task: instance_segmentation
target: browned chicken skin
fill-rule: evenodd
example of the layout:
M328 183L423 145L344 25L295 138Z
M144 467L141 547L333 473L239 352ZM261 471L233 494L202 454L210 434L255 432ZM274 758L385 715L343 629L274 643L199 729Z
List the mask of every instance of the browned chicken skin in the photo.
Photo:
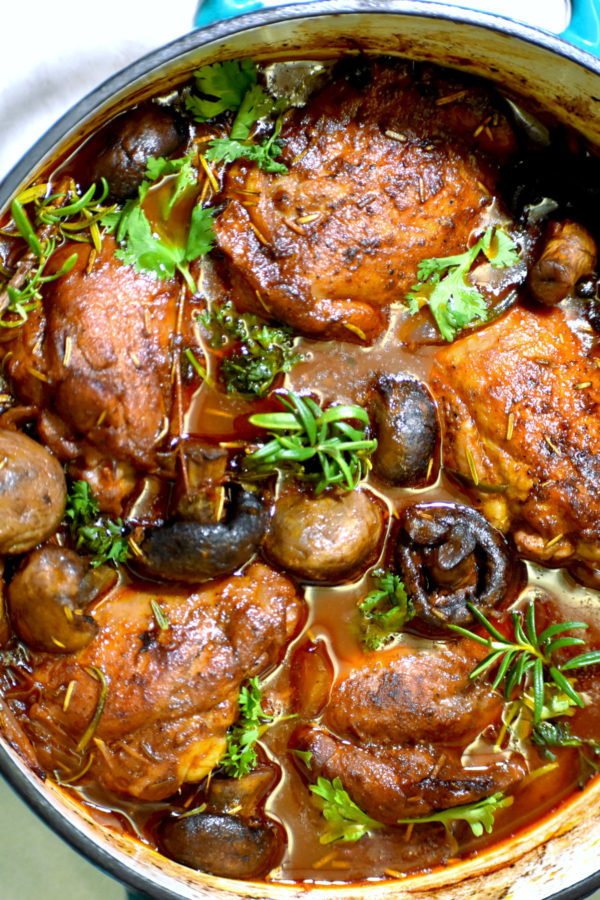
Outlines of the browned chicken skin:
M243 163L229 169L225 191L229 203L214 225L218 240L230 263L234 299L238 306L268 313L310 336L350 340L362 337L370 342L384 328L388 304L401 301L417 278L418 263L426 257L441 257L464 251L473 230L481 226L482 212L492 201L497 161L506 158L514 146L514 135L505 118L494 107L488 93L474 85L422 71L419 78L405 65L374 63L365 71L367 86L355 87L350 78L337 77L325 90L286 118L280 136L289 173L275 176Z
M98 603L92 612L99 628L96 638L82 652L61 656L40 655L34 667L34 679L39 688L39 697L30 709L27 729L46 767L56 769L56 759L67 759L77 769L79 752L89 750L93 755L91 773L109 789L143 799L159 799L172 795L183 782L200 780L218 763L225 750L225 733L237 716L237 698L242 681L277 665L301 618L301 602L291 581L260 563L254 563L241 575L219 580L197 590L120 588ZM101 690L97 672L101 672L107 685L103 710L86 748L81 748L81 741L98 707ZM158 628L151 605L153 599L160 605L169 623L165 629Z
M443 431L444 464L448 471L457 473L463 484L469 485L480 508L494 526L506 533L510 530L520 554L556 565L580 560L595 566L600 558L600 420L598 413L600 398L600 371L569 327L564 310L539 311L515 308L504 318L438 352L434 362L431 385L438 402ZM473 483L473 465L479 482L478 489Z
M433 811L475 802L498 791L508 790L527 773L524 761L519 756L491 755L485 762L475 761L471 769L462 765L459 751L424 744L396 747L375 744L366 746L338 739L322 728L308 726L298 730L294 738L295 748L310 752L310 778L323 776L331 780L339 776L345 788L358 806L378 821L393 825L401 818L412 818L426 815Z
M470 680L470 674L482 655L481 648L471 640L437 645L431 650L416 650L407 646L367 654L361 664L333 688L320 726L307 725L298 729L292 739L294 748L311 752L309 774L312 780L321 775L329 779L340 777L344 787L358 806L380 821L392 825L400 818L426 815L431 811L473 802L514 785L527 772L524 760L513 754L487 753L462 761L463 751L486 727L499 719L503 703L501 696L482 679Z
M52 264L57 268L74 252L79 256L75 268L47 287L43 308L32 315L13 340L3 345L11 354L6 367L21 400L45 407L41 413L40 432L61 459L74 458L88 447L99 448L100 456L126 461L144 469L156 469L160 436L171 411L171 336L175 328L176 305L179 288L174 280L160 281L135 271L114 258L115 243L109 236L104 238L101 253L88 273L89 244L67 244L53 256Z

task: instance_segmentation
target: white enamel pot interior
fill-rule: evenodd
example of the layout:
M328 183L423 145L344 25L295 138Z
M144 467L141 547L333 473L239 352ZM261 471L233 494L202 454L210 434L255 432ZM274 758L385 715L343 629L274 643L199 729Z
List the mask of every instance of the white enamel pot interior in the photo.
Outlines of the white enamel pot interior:
M350 52L377 52L433 62L487 78L511 92L528 97L530 107L541 106L600 145L600 62L551 35L495 17L434 3L325 0L253 13L194 32L142 59L109 80L67 113L31 150L0 185L0 210L57 155L64 155L120 109L181 82L197 65L249 55L256 59L323 58ZM275 900L465 900L469 898L536 900L560 896L564 900L584 897L600 885L600 783L598 779L544 821L472 860L461 861L422 876L411 876L395 882L348 885L310 885L256 884L215 878L175 864L135 840L103 829L64 792L35 775L11 745L9 728L0 705L0 769L21 795L52 828L98 865L131 886L159 900L257 898Z

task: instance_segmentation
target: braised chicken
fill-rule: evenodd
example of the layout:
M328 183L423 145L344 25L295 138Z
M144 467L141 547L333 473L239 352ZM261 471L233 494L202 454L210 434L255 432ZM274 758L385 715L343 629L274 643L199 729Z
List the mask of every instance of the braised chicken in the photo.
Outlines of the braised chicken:
M92 612L99 628L96 638L77 654L37 657L33 674L40 695L30 710L29 733L41 759L53 770L57 765L83 766L83 752L90 753L92 774L111 790L139 798L155 800L172 795L184 781L200 781L218 764L226 749L226 732L237 716L237 700L241 682L278 664L301 619L301 603L291 580L256 562L242 575L215 582L198 590L121 588L100 602ZM151 602L159 603L168 624L162 628L157 625ZM86 730L100 708L97 724L82 746ZM101 704L102 682L106 683L105 700Z
M161 441L168 431L172 388L170 379L171 347L179 288L173 280L162 282L137 273L114 258L115 242L106 236L100 253L88 272L91 250L89 244L67 244L56 253L53 262L57 270L73 252L78 253L75 268L48 286L43 308L38 309L3 348L8 355L6 368L22 401L39 407L39 429L46 443L63 461L86 455L98 465L101 459L122 461L150 471L158 467Z
M400 302L417 279L418 262L428 257L441 257L464 251L471 233L481 226L483 212L493 200L498 162L506 159L516 145L512 129L486 90L427 70L416 76L409 65L362 62L357 72L353 66L285 120L280 137L288 174L272 175L243 163L229 169L225 187L227 206L214 225L219 245L229 259L233 297L237 306L287 322L305 335L331 339L371 341L383 330L390 303Z
M425 64L353 54L337 62L225 60L201 65L163 95L118 108L80 148L57 149L57 162L22 190L0 221L0 716L2 735L35 772L109 828L122 829L123 814L160 866L160 853L193 873L292 884L375 882L449 867L529 828L590 781L600 758L600 365L600 283L592 176L597 156L560 126L523 127L525 112L498 87ZM551 146L541 151L534 135L551 133L569 148L555 158L585 171L587 200L564 201ZM541 162L539 176L519 187L519 175Z
M464 641L458 644L442 644L434 649L418 651L405 646L365 656L347 677L334 686L322 719L324 726L306 726L299 729L293 739L295 748L310 753L309 777L339 778L355 803L379 821L394 825L399 818L425 815L435 809L444 809L478 800L514 785L526 772L525 761L517 755L486 753L464 762L460 758L470 741L500 718L502 699L486 682L470 680L470 674L484 655L474 642Z
M491 523L505 533L510 531L519 551L528 558L558 564L581 560L594 566L600 558L600 511L598 487L600 480L600 371L570 328L564 311L516 308L502 319L436 353L431 385L438 402L443 431L444 464L449 474L459 478Z

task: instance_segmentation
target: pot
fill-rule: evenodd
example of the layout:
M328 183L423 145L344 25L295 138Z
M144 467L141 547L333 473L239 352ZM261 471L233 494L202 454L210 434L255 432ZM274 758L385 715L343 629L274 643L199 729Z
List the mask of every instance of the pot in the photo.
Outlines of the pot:
M550 34L498 17L442 4L407 0L320 0L309 6L301 3L271 10L259 10L197 30L141 59L101 85L60 119L19 163L0 186L0 211L58 154L63 157L119 110L177 84L198 65L243 56L278 58L331 56L349 51L372 51L432 62L480 76L528 98L529 107L541 106L600 146L600 61L581 47L597 48L600 33L594 7L587 5L573 21L569 37L578 47ZM162 857L134 839L105 830L59 788L35 775L11 745L9 727L0 705L0 770L26 801L57 833L99 866L127 884L157 900L190 900L194 898L293 900L310 896L310 900L434 900L471 898L540 900L559 896L567 900L583 897L600 885L598 850L600 843L600 778L596 778L582 793L565 802L555 814L471 860L462 861L420 876L409 876L396 883L308 887L227 881L185 868ZM230 16L236 9L219 7L218 13Z

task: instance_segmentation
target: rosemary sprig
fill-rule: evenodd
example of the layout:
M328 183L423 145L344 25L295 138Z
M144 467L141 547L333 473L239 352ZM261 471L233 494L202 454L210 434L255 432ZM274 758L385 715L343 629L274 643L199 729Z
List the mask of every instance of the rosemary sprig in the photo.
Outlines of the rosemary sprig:
M535 618L535 604L530 602L523 617L519 611L511 614L514 641L505 636L472 604L467 604L474 617L488 633L487 637L455 625L449 626L452 630L489 648L490 652L471 672L471 678L477 677L486 671L497 667L493 689L504 683L504 696L509 700L517 689L530 689L533 695L533 722L538 723L543 719L547 692L558 687L566 697L570 705L584 707L584 701L564 672L600 663L600 650L587 651L562 663L555 662L554 655L558 650L584 644L583 638L564 635L565 632L589 627L584 622L572 621L553 624L537 634Z
M324 411L311 397L302 397L292 392L277 395L287 411L252 415L248 422L271 432L272 439L246 457L246 467L260 474L267 474L280 469L291 468L300 478L315 482L315 494L332 485L338 485L347 490L353 490L366 477L369 467L369 457L377 447L377 441L367 437L368 415L362 407L355 405L330 406Z

